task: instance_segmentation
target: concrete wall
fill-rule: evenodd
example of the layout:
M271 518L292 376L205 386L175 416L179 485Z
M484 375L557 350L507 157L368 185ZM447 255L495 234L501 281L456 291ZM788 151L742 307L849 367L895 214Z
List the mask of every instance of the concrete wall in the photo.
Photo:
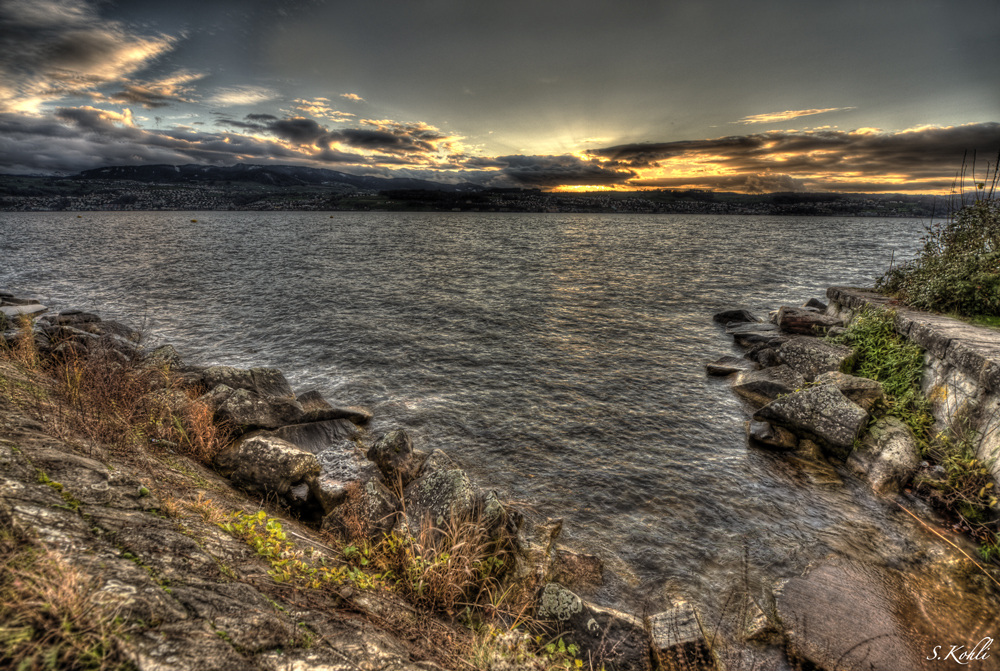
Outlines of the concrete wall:
M933 413L940 429L966 427L977 431L978 457L985 462L990 462L994 480L1000 485L1000 331L975 326L941 315L913 310L897 304L891 299L867 290L831 286L826 292L830 302L827 313L847 319L857 310L865 306L896 311L896 332L925 349L925 363L921 389L932 402Z

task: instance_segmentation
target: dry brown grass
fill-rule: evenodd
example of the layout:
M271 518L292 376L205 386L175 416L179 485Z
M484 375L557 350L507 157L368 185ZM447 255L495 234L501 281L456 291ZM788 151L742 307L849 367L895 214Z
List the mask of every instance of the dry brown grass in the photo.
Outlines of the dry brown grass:
M0 663L0 667L29 671L45 669L127 669L135 667L124 655L120 644L124 629L117 615L118 605L107 593L100 592L95 581L69 565L56 554L33 547L7 534L0 537Z

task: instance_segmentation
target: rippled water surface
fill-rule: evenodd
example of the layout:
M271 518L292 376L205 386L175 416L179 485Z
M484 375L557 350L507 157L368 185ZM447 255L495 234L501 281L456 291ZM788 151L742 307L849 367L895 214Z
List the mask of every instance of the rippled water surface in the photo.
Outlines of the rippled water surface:
M411 432L418 447L446 449L480 481L546 514L565 518L564 539L571 546L601 555L620 578L604 590L609 601L634 589L654 600L671 589L710 593L718 582L739 571L744 559L773 576L789 575L828 550L870 552L902 542L900 514L872 498L846 473L804 474L794 463L748 446L742 431L747 412L722 381L705 377L704 363L736 349L710 316L721 309L745 306L763 317L767 310L823 297L829 285L868 285L890 262L912 255L923 223L896 219L650 215L612 215L140 212L0 214L0 286L39 298L57 308L79 307L146 325L191 362L278 366L300 392L315 387L332 401L367 405L376 412L372 435L401 425Z

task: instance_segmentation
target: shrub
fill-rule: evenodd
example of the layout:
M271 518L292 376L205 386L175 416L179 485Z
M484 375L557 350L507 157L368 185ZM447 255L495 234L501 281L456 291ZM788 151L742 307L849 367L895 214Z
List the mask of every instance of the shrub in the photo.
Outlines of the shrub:
M995 199L984 197L965 207L945 224L937 223L928 228L923 248L918 258L911 262L891 269L876 281L875 289L893 296L913 307L944 312L954 312L964 316L985 315L1000 316L1000 206Z

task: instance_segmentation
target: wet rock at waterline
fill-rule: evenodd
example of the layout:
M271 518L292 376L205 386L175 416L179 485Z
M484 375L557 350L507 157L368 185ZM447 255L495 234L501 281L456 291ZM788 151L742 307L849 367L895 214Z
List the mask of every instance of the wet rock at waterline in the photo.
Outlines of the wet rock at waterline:
M756 406L762 406L768 404L780 395L788 394L805 385L805 379L785 364L760 370L742 372L737 375L732 387L734 392Z
M821 339L801 336L790 338L779 346L779 355L785 363L804 377L807 382L811 382L818 376L827 372L842 372L846 373L850 371L855 359L854 351L848 347L828 343Z
M300 422L304 414L299 404L294 399L270 397L266 398L246 389L234 389L222 383L213 387L199 399L214 409L216 419L227 422L236 427L275 429L281 426Z
M343 440L350 440L356 438L360 432L354 424L344 419L293 424L282 426L273 430L272 434L306 451L316 454L320 453Z
M847 461L848 467L858 474L865 475L875 493L882 495L895 493L908 483L920 467L920 462L916 442L908 427L897 418L888 416L880 419L870 427L859 448L851 453Z
M788 333L807 335L824 335L829 328L843 326L843 321L839 319L808 308L802 308L780 307L776 317L776 323L781 330Z
M296 399L303 408L304 413L303 422L311 422L338 419L345 419L359 425L365 424L371 420L373 416L371 411L361 406L348 406L336 407L327 402L318 391L312 390L299 395Z
M747 437L754 442L774 449L786 451L796 449L799 442L798 438L792 433L784 428L773 426L765 422L751 420L745 423Z
M837 388L831 385L821 385L807 388L776 399L756 412L752 419L782 427L801 437L817 439L838 458L846 459L855 440L861 434L869 419L868 413L845 397Z
M713 321L726 325L730 323L757 323L762 321L745 309L733 309L720 312L713 316Z
M706 365L706 371L708 375L715 376L726 376L736 372L756 370L758 368L755 363L746 359L729 356L724 356Z
M822 311L826 311L828 306L821 301L815 298L811 298L800 307L806 308L810 308Z
M242 369L226 366L211 366L203 371L205 383L210 389L219 385L224 385L234 389L241 389L253 392L262 397L277 397L295 399L295 395L291 387L280 370L272 368L262 368Z

